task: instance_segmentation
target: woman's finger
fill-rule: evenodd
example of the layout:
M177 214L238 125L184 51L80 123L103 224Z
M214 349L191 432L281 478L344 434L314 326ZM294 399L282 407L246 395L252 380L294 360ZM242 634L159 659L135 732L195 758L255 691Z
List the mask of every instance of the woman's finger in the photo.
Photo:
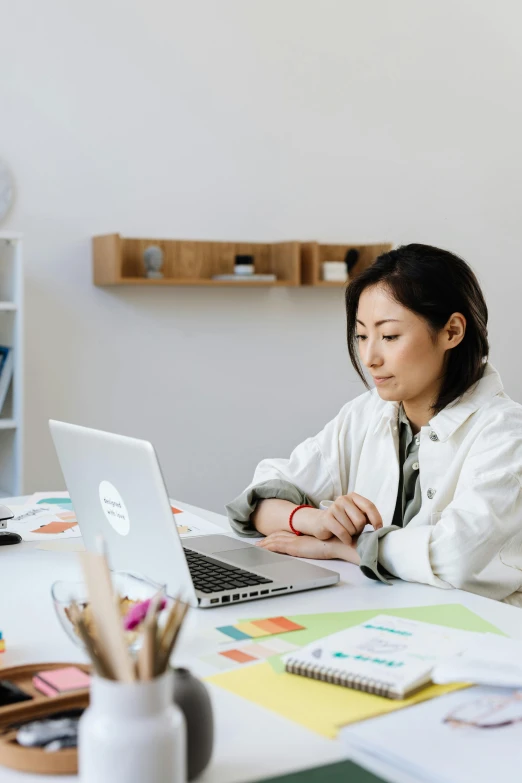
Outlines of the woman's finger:
M263 548L270 551L297 557L316 559L326 559L336 556L330 541L322 541L310 535L296 536L292 533L278 532L270 535L263 539Z
M356 533L355 528L348 517L346 515L343 509L338 509L333 506L330 509L330 513L327 519L327 525L332 534L344 543L350 545L353 537Z
M358 535L364 527L367 521L366 517L357 506L346 497L342 497L337 500L335 505L330 508L330 512L334 515L336 519L348 532L352 538Z
M273 533L256 543L257 546L272 551L279 552L286 551L285 547L288 547L293 539L298 538L292 533L287 533L282 531L280 532Z
M348 532L352 536L357 534L357 529L349 515L347 514L344 502L344 498L338 498L333 506L331 506L329 510L332 515Z
M383 523L381 515L375 505L368 499L356 493L352 493L351 496L352 500L356 506L364 512L370 523L376 530L383 527Z

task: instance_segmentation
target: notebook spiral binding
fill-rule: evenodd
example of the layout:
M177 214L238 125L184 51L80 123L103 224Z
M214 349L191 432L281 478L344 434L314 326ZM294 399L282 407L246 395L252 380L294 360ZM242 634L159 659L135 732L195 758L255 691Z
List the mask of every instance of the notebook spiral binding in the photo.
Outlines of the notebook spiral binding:
M288 673L295 674L337 685L340 685L372 694L389 698L401 698L390 682L384 681L362 676L352 675L340 672L336 669L317 665L300 663L292 659L286 661L285 669Z

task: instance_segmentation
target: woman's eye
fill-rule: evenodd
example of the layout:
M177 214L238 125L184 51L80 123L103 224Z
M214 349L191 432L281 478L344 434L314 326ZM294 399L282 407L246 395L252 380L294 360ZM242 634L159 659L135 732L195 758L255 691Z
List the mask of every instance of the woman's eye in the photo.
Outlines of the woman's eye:
M383 339L387 341L390 341L395 340L400 336L398 335L383 335Z
M357 334L356 336L355 334L355 338L358 342L359 341L367 339L367 336L363 335L361 335Z

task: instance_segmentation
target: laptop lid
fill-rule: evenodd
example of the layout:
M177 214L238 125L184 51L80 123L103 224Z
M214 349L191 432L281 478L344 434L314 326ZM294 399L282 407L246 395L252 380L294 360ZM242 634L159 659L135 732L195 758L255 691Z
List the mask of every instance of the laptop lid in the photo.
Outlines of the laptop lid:
M197 606L197 598L175 522L160 466L153 446L149 442L50 419L49 426L67 488L70 494L86 548L91 551L97 551L97 537L101 535L106 543L111 568L140 574L166 586L169 595L179 595L193 606Z

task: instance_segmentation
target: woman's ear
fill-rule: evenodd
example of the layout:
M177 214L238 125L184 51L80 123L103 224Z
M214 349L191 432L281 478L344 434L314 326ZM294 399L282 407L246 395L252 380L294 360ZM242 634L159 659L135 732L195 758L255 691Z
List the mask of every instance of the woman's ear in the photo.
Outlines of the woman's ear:
M443 331L444 346L447 351L454 348L464 339L466 328L466 319L462 314L457 312L451 315L442 331Z

